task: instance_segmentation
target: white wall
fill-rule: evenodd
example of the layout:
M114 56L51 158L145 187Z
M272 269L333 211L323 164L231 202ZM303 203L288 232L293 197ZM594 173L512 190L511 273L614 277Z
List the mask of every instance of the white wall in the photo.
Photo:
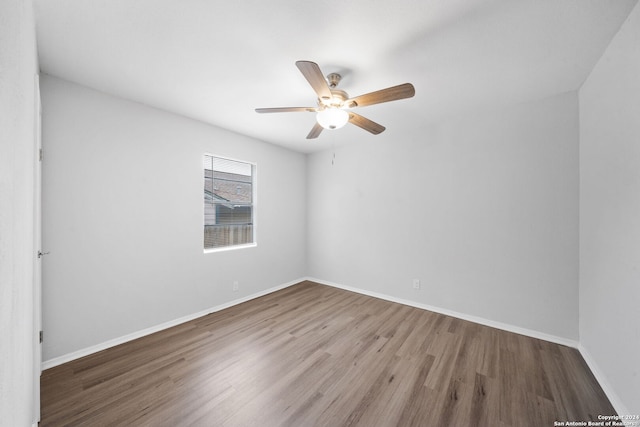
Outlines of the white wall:
M34 171L35 149L35 78L37 71L34 18L31 1L8 0L0 2L0 426L27 426L32 424L34 412L34 319L33 275L35 258L34 237Z
M618 402L616 409L622 413L640 414L640 6L636 6L619 32L613 40L579 92L580 120L580 337L581 345L602 375L601 380Z
M495 111L480 112L424 128L422 134L391 141L365 137L363 142L311 155L308 160L309 264L310 276L339 284L510 325L570 340L578 339L578 126L577 93L567 94ZM412 278L421 279L422 290L412 290Z
M306 274L306 210L304 202L306 186L306 160L305 156L198 122L100 93L50 76L42 78L44 163L43 168L43 246L51 253L44 262L43 318L46 337L44 351L45 361L87 348L299 279ZM203 205L202 155L206 152L257 163L257 247L203 255L202 243ZM233 280L239 281L240 292L232 292Z

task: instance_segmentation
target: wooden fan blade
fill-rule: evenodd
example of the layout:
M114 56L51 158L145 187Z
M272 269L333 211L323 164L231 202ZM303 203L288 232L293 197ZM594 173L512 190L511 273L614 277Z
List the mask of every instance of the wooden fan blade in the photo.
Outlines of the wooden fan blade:
M375 135L376 135L382 132L387 128L362 116L353 112L349 112L349 122Z
M318 110L314 107L279 107L277 108L257 108L254 110L258 113L270 113L291 112L315 112Z
M296 65L312 87L320 99L332 99L332 94L328 85L319 67L316 63L309 61L297 61Z
M322 132L323 128L320 124L316 122L311 130L307 136L306 139L313 139L317 138L320 134Z
M350 107L363 106L376 104L398 100L413 97L415 94L415 90L412 84L407 83L395 86L355 97L350 99L344 103Z

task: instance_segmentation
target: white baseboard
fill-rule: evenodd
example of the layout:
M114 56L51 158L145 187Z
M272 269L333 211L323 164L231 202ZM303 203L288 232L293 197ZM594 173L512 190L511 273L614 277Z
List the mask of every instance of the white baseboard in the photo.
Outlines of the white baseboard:
M385 300L434 312L450 316L495 328L547 341L578 349L579 343L574 340L516 326L495 321L450 310L413 301L394 297L389 295L369 291L323 280L307 276L306 280L342 289Z
M631 413L622 402L611 386L607 378L603 373L588 350L581 344L580 344L578 348L583 358L589 367L593 374L616 411L618 415L630 415Z
M291 286L307 279L302 278L290 282L267 289L211 308L176 319L139 331L117 338L86 348L51 359L42 362L42 371L89 355L101 351L166 329L198 318L239 304L274 292Z

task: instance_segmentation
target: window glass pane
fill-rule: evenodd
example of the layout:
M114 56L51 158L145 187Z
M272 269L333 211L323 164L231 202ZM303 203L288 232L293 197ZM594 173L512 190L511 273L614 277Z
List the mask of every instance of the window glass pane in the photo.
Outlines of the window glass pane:
M209 249L232 246L237 245L241 245L253 243L253 225L234 225L232 226L205 226L204 233L204 245L205 249Z
M228 201L242 204L251 203L252 201L252 176L242 175L214 170L213 173L213 191L220 202Z
M203 164L204 168L204 248L206 249L253 243L254 239L253 217L254 213L253 202L253 165L249 163L205 155Z

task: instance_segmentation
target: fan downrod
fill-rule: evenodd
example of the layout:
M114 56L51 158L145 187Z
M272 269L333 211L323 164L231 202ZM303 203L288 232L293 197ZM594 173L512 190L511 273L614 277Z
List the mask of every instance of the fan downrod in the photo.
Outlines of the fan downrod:
M336 88L342 77L340 74L336 73L331 73L327 75L327 81L329 85L330 88L332 89Z

